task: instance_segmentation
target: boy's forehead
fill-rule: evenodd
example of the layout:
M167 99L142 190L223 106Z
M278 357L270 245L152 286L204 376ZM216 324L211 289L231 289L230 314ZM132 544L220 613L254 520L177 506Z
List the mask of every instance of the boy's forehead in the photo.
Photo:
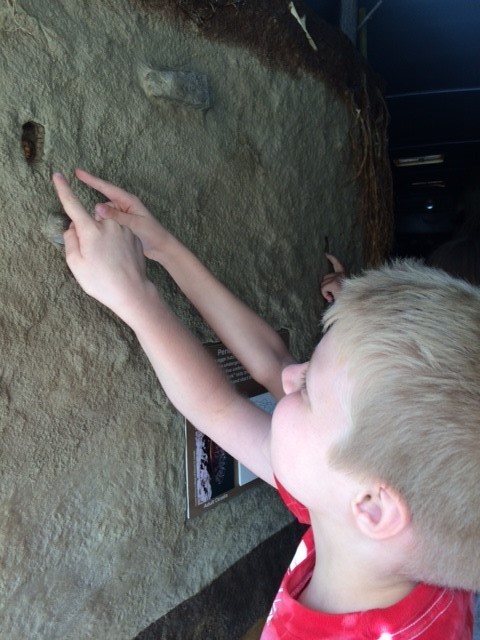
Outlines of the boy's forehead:
M336 343L333 332L329 331L324 334L314 350L310 359L310 367L313 367L318 373L336 369L339 365Z
M337 433L349 428L350 422L349 416L350 414L349 405L353 387L351 377L346 363L339 359L334 334L330 331L324 335L315 349L309 364L307 375L309 394L313 402L314 411L319 411L322 418L329 416L330 427Z
M335 325L332 325L322 336L315 350L321 349L323 351L328 351L329 355L334 355L337 350L337 343L336 338Z

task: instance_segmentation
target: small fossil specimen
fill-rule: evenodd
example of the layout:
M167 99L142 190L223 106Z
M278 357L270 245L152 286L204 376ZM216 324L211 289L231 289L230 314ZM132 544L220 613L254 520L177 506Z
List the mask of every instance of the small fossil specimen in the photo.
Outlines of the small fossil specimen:
M192 71L182 71L165 69L163 70L157 70L144 66L140 67L140 81L143 89L147 96L158 102L163 101L167 101L200 110L207 110L210 106L210 95L207 78L205 74Z
M43 228L43 232L47 239L49 240L57 246L64 245L63 233L69 228L70 220L66 214L62 212L57 212L49 215Z

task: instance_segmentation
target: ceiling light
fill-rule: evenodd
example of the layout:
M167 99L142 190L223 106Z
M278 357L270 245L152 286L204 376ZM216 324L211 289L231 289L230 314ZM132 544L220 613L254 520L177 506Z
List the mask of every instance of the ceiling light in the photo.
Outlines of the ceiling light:
M409 167L413 166L435 164L439 164L444 162L444 154L432 154L430 155L420 156L404 158L397 158L393 160L395 166L400 167Z

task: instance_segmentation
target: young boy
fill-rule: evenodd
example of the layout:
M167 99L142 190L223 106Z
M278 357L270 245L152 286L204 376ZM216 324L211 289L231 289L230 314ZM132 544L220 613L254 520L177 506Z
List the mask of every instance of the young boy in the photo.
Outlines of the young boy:
M271 417L238 395L200 345L168 309L151 282L146 279L143 253L155 258L148 232L142 237L143 219L129 225L141 239L112 219L92 219L77 200L63 177L54 175L54 184L73 225L65 234L66 261L82 288L122 318L135 332L169 398L188 419L266 481L277 485L288 506L304 521L312 523L282 584L261 638L266 640L283 638L460 639L472 638L471 594L462 590L480 587L480 561L476 550L480 526L478 409L480 397L480 290L436 271L411 263L397 264L346 282L324 319L325 334L308 364L286 366L282 372L283 395ZM76 174L110 198L110 207L128 215L140 206L138 200L113 186ZM106 218L117 216L111 211L103 211ZM272 356L280 363L285 354Z

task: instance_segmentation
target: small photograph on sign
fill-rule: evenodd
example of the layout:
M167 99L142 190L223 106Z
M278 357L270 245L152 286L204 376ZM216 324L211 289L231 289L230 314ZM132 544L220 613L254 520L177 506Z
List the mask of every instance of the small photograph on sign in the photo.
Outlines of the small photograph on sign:
M196 484L196 504L203 504L211 500L222 493L231 490L235 485L235 474L234 459L207 436L195 429Z

